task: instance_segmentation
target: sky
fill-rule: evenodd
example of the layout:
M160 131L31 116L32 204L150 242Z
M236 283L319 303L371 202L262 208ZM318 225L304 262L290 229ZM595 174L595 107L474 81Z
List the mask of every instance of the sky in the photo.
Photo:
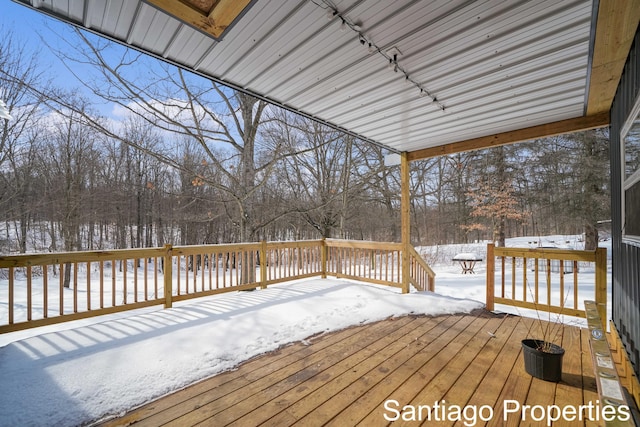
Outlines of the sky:
M0 27L5 31L12 31L19 40L27 45L29 49L40 52L40 58L43 67L47 68L51 75L55 76L55 80L57 84L65 84L65 82L74 82L75 78L52 52L42 42L42 36L47 40L52 40L56 37L51 30L60 31L65 30L68 26L45 15L18 4L10 0L0 0Z
M79 56L71 47L84 46L82 41L75 41L75 34L72 30L72 26L9 0L0 0L0 31L11 32L17 44L24 44L29 52L37 52L38 65L46 72L44 78L51 79L54 87L66 90L72 90L90 101L92 110L102 116L118 122L130 114L123 106L98 98L79 79L84 79L88 84L105 81L94 68L66 60L67 64L56 55L55 50L63 51L71 56ZM120 68L124 76L138 83L143 79L152 78L150 70L160 70L156 65L162 61L142 54L139 61L130 66ZM101 53L107 62L113 65L121 62L123 52L127 51L126 47L86 32L89 39L95 38L102 42L101 47L108 43L109 49L101 49ZM193 79L192 84L202 83L201 77L188 73L184 77ZM0 100L3 92L0 85ZM132 51L136 57L138 52ZM72 73L68 67L74 68Z
M82 85L47 44L56 49L68 49L61 37L73 37L70 25L64 23L9 0L0 0L0 30L13 33L18 42L23 43L30 52L37 52L39 66L46 71L46 76L51 79L56 87L69 90L78 90L86 96L92 96ZM95 100L93 107L103 115L111 117L115 115L113 105ZM78 75L90 75L90 71L85 71L75 62L73 65ZM2 90L0 86L0 99L2 96Z

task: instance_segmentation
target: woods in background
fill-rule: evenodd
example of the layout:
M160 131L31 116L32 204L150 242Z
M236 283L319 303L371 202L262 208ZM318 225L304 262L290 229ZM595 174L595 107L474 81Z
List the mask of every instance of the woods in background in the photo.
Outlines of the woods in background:
M59 53L71 68L81 63L94 74L80 76L78 91L56 88L37 61L37 55L27 53L9 32L0 45L0 97L5 100L14 120L0 120L0 253L163 246L167 244L196 244L331 237L383 241L399 241L400 167L385 167L386 150L163 63L76 31L73 44ZM587 249L598 245L598 222L609 218L608 130L596 130L411 162L412 241L417 245L456 243L487 239L499 242L516 235L585 234ZM105 102L113 107L111 114L98 113L98 105ZM106 55L112 49L121 49L120 55Z

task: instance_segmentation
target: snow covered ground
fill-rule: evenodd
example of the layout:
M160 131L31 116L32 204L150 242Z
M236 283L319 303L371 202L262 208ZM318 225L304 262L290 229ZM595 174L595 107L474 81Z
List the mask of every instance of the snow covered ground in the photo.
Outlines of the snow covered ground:
M447 296L462 296L485 303L486 297L486 243L475 243L421 248L420 253L427 260L436 273L436 293ZM573 236L556 235L554 236L509 238L506 242L507 247L533 248L538 247L553 247L580 250L584 249L584 243L579 236ZM595 275L594 264L588 263L580 266L578 277L579 282L578 309L584 309L584 299L595 299ZM460 275L461 270L458 263L451 260L459 253L475 253L482 256L484 261L477 263L474 275ZM572 275L566 275L565 280L565 294L561 296L559 292L559 275L555 273L552 277L553 292L552 301L564 300L566 307L573 307ZM608 265L608 275L607 279L608 289L607 301L608 305L608 318L611 318L611 240L600 241L599 246L607 249ZM517 315L536 318L542 315L535 311L509 306L496 304L496 310ZM541 317L542 320L559 321L577 326L586 327L586 320L569 316L550 315L551 317ZM506 283L511 284L511 271L507 271L505 275ZM546 297L545 291L541 289L540 300L544 301ZM496 287L500 277L500 272L496 271ZM510 297L510 286L507 286L507 297ZM527 291L531 296L531 288Z
M153 308L8 334L0 335L0 426L70 426L82 424L104 416L120 413L198 380L232 368L248 358L306 338L312 335L410 313L433 315L472 311L485 305L485 262L478 263L475 275L461 275L459 265L451 260L456 253L473 252L486 256L486 244L454 245L420 249L436 272L436 294L416 291L404 296L396 289L344 280L319 278L286 283L251 292L236 292L175 304L173 309ZM560 235L549 240L579 249L580 243ZM526 246L540 243L525 238L509 240L508 246ZM516 309L499 308L527 316Z

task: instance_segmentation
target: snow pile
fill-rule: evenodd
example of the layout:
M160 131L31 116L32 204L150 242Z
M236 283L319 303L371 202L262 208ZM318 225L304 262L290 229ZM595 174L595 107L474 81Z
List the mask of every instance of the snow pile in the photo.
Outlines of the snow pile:
M460 261L466 261L471 260L478 261L483 259L477 254L473 252L464 252L456 255L452 258L453 260Z
M183 303L171 309L157 309L69 329L69 324L61 325L52 332L16 341L0 348L0 396L1 424L27 426L69 426L81 424L109 415L120 413L201 379L231 368L252 357L315 334L407 314L437 315L470 311L484 306L481 302L448 297L426 292L416 292L406 295L393 288L329 279L314 279L283 284L251 292L236 292Z

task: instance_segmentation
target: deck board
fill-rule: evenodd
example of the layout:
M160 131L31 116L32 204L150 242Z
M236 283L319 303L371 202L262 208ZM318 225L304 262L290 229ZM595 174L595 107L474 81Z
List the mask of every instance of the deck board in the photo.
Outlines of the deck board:
M174 406L171 412L158 413L156 419L151 419L148 425L174 425L178 426L195 425L199 422L216 417L217 421L219 413L249 400L251 405L259 406L261 395L264 396L266 390L286 379L290 379L291 386L306 379L314 374L319 366L328 366L341 360L346 356L360 350L360 344L370 341L375 341L386 336L397 327L401 327L415 319L405 318L399 320L397 324L378 323L366 328L367 332L363 335L358 334L349 335L343 339L330 345L325 345L317 351L310 353L306 351L293 351L292 358L287 359L285 364L274 369L271 365L271 360L266 365L265 372L260 369L256 369L246 373L242 371L233 371L222 374L220 378L230 377L229 381L220 386L215 386L208 389L195 398L188 401L188 405L183 404ZM354 335L358 338L364 338L359 344L355 342ZM368 352L364 352L363 358L368 356Z
M454 373L462 370L464 362L458 355L470 355L471 351L459 351L462 349L452 344L464 345L464 341L469 343L482 325L481 321L468 323L464 330L445 346L426 363L423 357L414 357L418 362L407 369L403 369L408 365L404 364L350 404L327 425L343 426L348 425L368 425L375 424L375 418L380 418L379 404L389 398L404 402L409 402L416 399L416 394L422 392L424 384L428 382L428 375L424 372L432 372L434 376L430 382L431 388L445 390L454 379ZM453 354L457 356L449 363L442 361ZM449 371L451 375L442 375L445 370ZM427 365L432 362L431 367ZM369 417L374 418L373 422Z
M520 341L539 328L539 321L515 316L496 316L484 312L479 315L453 315L436 317L406 316L319 335L253 359L232 370L202 381L136 409L122 417L104 422L103 426L190 426L194 425L273 426L300 425L369 426L390 425L383 415L394 416L382 405L391 398L401 405L430 405L444 401L448 405L493 407L493 418L487 423L478 421L475 425L500 426L531 425L513 414L504 421L502 412L505 398L532 405L580 405L598 399L585 330L565 325L561 343L566 349L562 382L555 384L531 378L524 370ZM463 426L465 422L452 420L434 423L423 418L422 422L397 420L393 425L422 425ZM592 427L598 423L556 423L554 427L582 425Z
M417 352L424 351L425 347L437 341L438 335L441 330L449 329L460 319L446 318L440 318L436 324L430 327L415 330L403 340L396 343L392 340L384 349L380 349L375 356L356 365L347 366L345 373L332 382L328 382L305 399L297 402L282 413L285 417L296 422L315 411L317 417L331 408L336 408L333 412L334 416L338 411L337 409L342 402L347 404L354 401L354 397L348 394L357 393L357 389L373 383L375 375L371 373L373 365L380 365L379 376L386 378L388 373L392 370L395 363L392 356L400 354L405 358ZM267 425L283 425L284 419L279 415L268 421ZM338 395L344 402L335 400Z
M438 335L439 329L431 331L413 344L407 345L405 349L395 357L383 364L379 370L373 368L358 378L344 390L334 395L326 402L300 420L305 426L316 423L323 425L336 416L337 425L352 425L349 419L343 419L342 411L353 403L357 401L383 379L388 379L383 386L387 390L401 384L401 381L413 374L428 363L433 362L429 372L436 372L446 363L444 359L451 357L446 350L447 346L457 342L463 338L459 336L468 334L467 329L472 319L467 316L459 320ZM384 397L380 401L385 401ZM441 325L445 325L444 321Z
M554 403L560 407L570 406L579 407L583 402L583 398L582 393L575 393L575 389L582 390L583 381L582 378L582 350L580 342L581 339L580 330L575 328L570 328L565 330L562 342L563 347L580 349L580 351L573 351L565 352L563 359L563 381L557 384ZM561 419L554 423L554 427L570 427L573 423L568 420Z
M495 415L486 425L491 427L498 426L519 426L519 418L509 416L506 420L502 417L505 400L514 400L520 402L525 402L531 386L532 378L525 373L521 348L521 339L528 335L531 319L516 318L517 322L513 327L510 339L496 360L501 363L494 364L491 376L487 376L485 381L479 384L474 394L474 398L469 403L479 407L484 404L493 405ZM514 320L507 318L510 326ZM463 423L457 423L458 427Z
M405 327L398 329L363 348L357 353L345 358L338 363L320 372L315 376L301 383L289 393L278 395L276 390L269 390L266 397L270 399L262 406L255 408L254 413L248 416L237 420L234 424L240 426L264 421L269 425L283 425L282 422L290 423L299 419L326 402L363 377L377 361L385 360L403 349L417 339L425 330L429 330L438 325L439 321L426 318L417 318ZM287 408L282 412L282 406Z
M432 404L437 401L448 400L446 394L454 384L463 384L467 381L462 375L464 370L470 363L480 349L490 338L485 329L488 319L474 319L463 332L432 359L413 374L411 378L395 391L382 401L388 398L413 405ZM365 423L374 423L383 417L383 412L378 408L373 408ZM404 423L400 420L396 425L410 425L415 423Z

